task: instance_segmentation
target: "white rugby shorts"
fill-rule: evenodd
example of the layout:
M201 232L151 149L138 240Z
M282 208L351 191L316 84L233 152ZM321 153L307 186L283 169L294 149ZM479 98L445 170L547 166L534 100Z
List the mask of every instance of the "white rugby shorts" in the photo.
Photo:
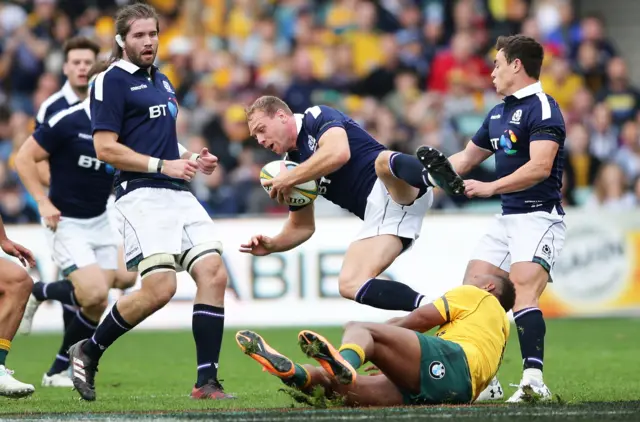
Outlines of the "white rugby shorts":
M559 215L555 210L551 213L540 211L522 214L497 215L491 224L488 231L480 240L471 258L488 262L509 273L512 263L523 262L537 262L549 272L551 279L553 279L553 267L564 246L566 230L566 225L563 220L564 215Z
M426 213L433 203L433 192L431 188L411 205L400 205L392 199L385 185L381 180L377 179L368 197L363 224L361 230L354 240L358 240L388 234L410 239L414 241L418 239L420 235L423 221Z
M124 221L123 226L124 250L125 262L129 271L137 271L138 263L143 259L155 254L164 253L176 256L198 245L218 240L215 225L205 210L191 192L159 188L150 188L144 187L131 191L116 201L115 208L121 214Z
M124 224L124 220L121 214L115 207L115 196L111 195L108 200L107 205L107 213L113 230L118 239L118 243L122 245L122 236Z
M115 270L118 266L118 250L117 243L118 239L113 230L107 212L99 216L85 219L65 217L61 217L55 232L45 226L47 237L52 254L52 259L66 277L77 269L97 263L103 270Z

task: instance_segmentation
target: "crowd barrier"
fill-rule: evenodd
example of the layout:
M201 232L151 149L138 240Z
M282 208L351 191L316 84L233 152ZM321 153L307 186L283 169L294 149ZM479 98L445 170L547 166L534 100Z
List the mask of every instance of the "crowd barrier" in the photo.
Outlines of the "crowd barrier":
M357 218L318 218L316 232L310 240L293 251L264 257L255 257L238 252L239 245L255 234L276 235L283 224L284 218L246 218L216 220L219 236L224 244L224 258L229 274L229 286L226 297L226 327L242 327L325 325L341 325L350 320L381 321L403 313L377 310L342 298L338 295L337 278L346 248L362 224ZM570 210L565 218L568 228L566 244L555 268L555 280L547 289L540 303L546 317L602 316L639 313L640 309L640 270L638 257L640 249L640 213L602 213ZM401 281L433 299L461 283L467 261L476 243L491 223L493 215L433 214L425 217L421 236L412 249L405 253L384 273L384 277ZM197 290L189 274L179 273L177 294L166 307L142 323L140 328L157 329L178 329L190 327L192 301ZM51 260L43 228L35 225L6 227L10 238L30 248L36 255L38 266L32 273L34 278L49 282L58 279L57 270ZM58 303L45 303L37 313L34 323L34 331L56 330L62 327L62 314ZM111 298L112 303L119 295L114 289Z

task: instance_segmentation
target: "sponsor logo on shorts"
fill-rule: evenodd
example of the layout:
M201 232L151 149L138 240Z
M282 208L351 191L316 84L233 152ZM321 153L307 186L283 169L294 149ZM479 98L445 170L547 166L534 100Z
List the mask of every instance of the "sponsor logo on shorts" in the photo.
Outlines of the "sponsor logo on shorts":
M445 375L445 367L442 363L438 361L435 361L430 364L429 368L429 372L430 376L434 379L442 379Z

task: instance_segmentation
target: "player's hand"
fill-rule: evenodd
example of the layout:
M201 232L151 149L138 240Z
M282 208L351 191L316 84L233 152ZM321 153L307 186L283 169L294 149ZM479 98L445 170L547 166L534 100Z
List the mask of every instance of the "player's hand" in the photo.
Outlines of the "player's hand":
M279 174L275 178L268 180L263 180L262 185L268 188L267 190L271 198L276 200L280 205L288 204L289 198L293 185L290 181L289 171L284 162L282 162Z
M264 256L269 254L273 252L274 248L273 239L269 237L262 235L253 236L249 242L245 244L241 244L239 251L244 253L248 253L255 256Z
M195 175L199 165L195 162L187 159L179 159L177 160L165 160L162 167L161 173L170 177L184 180L191 181Z
M465 180L465 195L470 198L476 197L483 198L488 198L493 196L497 193L493 183L488 183L470 179L471 180Z
M218 158L214 155L209 152L207 148L203 148L199 155L198 159L196 161L198 165L198 170L202 173L207 175L211 175L216 168L218 164Z
M36 266L36 262L34 257L31 251L19 244L13 242L7 238L0 241L0 248L8 255L15 257L19 259L23 266L32 268Z
M61 212L52 204L48 198L44 198L38 202L38 209L41 216L44 221L45 225L54 232L56 231L61 216Z

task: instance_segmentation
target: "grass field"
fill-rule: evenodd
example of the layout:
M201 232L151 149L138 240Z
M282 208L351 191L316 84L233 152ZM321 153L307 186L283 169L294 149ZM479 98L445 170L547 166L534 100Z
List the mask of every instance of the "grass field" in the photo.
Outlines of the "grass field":
M640 420L640 366L637 355L640 350L640 319L604 319L600 320L553 320L547 322L545 380L559 399L551 404L507 405L503 404L356 410L338 408L326 409L309 409L294 403L290 396L278 390L284 386L274 377L262 372L259 365L241 353L234 340L235 329L227 331L221 361L220 376L227 391L237 395L238 399L231 401L194 401L188 397L195 378L195 352L191 331L163 332L144 331L131 333L119 340L104 356L97 377L97 402L81 402L74 391L39 387L42 375L47 370L61 340L60 335L36 335L16 338L7 363L18 379L35 384L37 392L30 398L22 400L0 399L0 420L11 418L43 418L63 420L161 418L200 420L244 420L248 421L289 420L363 420L384 418L388 420L439 419L490 420L518 417L518 421L539 420ZM515 389L508 384L519 382L522 362L514 329L499 376L508 397ZM271 344L298 361L308 362L297 346L296 337L299 329L257 329ZM338 344L342 331L337 328L314 328Z

